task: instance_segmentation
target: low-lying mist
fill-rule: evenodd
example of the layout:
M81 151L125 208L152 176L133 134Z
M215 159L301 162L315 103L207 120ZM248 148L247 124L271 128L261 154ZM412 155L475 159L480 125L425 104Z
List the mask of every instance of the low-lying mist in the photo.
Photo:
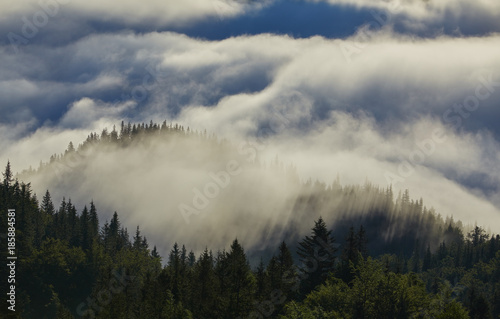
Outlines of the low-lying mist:
M367 182L363 185L341 186L338 179L328 182L301 179L294 165L281 163L277 158L268 161L261 158L261 152L269 146L262 141L236 143L202 132L198 132L164 123L161 127L155 124L123 127L120 133L104 131L100 136L93 133L78 147L70 145L63 155L53 157L36 171L26 171L18 177L22 180L31 183L33 189L40 197L48 188L57 207L63 198L70 199L80 212L92 200L97 207L101 225L117 210L122 225L132 234L138 224L151 245L156 245L161 255L165 257L175 241L198 253L205 248L224 249L237 237L252 256L274 250L283 239L292 245L303 236L308 234L316 219L321 215L330 226L337 230L334 234L341 243L348 226L368 226L373 249L383 241L405 238L411 241L418 237L436 246L442 239L442 229L451 223L424 208L422 201L411 201L408 192L394 194L391 187L377 187Z

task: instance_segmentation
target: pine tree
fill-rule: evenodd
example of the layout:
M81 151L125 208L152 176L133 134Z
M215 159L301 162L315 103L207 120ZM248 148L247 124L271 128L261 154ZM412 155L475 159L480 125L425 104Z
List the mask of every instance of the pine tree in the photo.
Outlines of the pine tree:
M421 270L421 266L420 247L419 240L417 239L414 246L414 250L412 256L410 260L410 269L412 272L419 273Z
M111 133L110 134L110 141L112 142L116 142L118 139L118 134L116 130L116 126L114 125L113 124L113 129Z
M80 223L79 218L77 215L77 211L76 207L72 204L71 199L68 200L67 209L68 215L69 231L69 235L70 245L74 247L79 246L81 242L80 233Z
M272 289L279 289L279 288L281 284L280 268L278 262L278 258L274 255L270 260L268 264L266 269L266 273L268 274L269 285L270 285Z
M87 206L84 206L84 208L81 214L80 219L81 241L81 246L83 250L87 250L91 248L92 244L92 238L90 235L90 218Z
M151 257L155 258L159 258L161 261L161 257L158 252L157 249L156 245L154 245L154 247L152 251L151 252Z
M265 266L262 258L261 258L255 274L256 280L256 296L258 300L262 300L266 298L268 298L268 294L270 293L268 272L266 270L266 266Z
M22 183L20 186L17 180L13 187L15 195L17 192L18 199L16 211L16 244L19 250L19 255L25 256L29 256L33 249L33 245L35 237L35 227L34 222L36 214L38 214L38 203L36 197L31 192L30 184L26 184Z
M2 173L3 175L3 184L5 188L5 189L9 189L9 188L13 181L13 173L12 173L10 161L8 161L4 173Z
M227 312L226 311L227 318L234 318L245 315L252 309L252 302L255 289L255 280L252 273L247 259L243 249L236 238L232 243L230 251L227 254L227 259L228 271L227 276L228 282L229 302Z
M331 234L331 231L327 229L326 225L322 218L320 217L312 229L312 236L307 236L299 243L298 252L302 265L300 269L302 273L302 282L303 292L307 293L326 280L328 274L334 270L335 260L335 255L337 251L337 246L334 238Z
M279 245L279 252L277 257L273 257L270 263L275 265L269 268L274 268L274 270L269 270L268 272L271 279L271 289L274 291L278 290L282 295L288 299L295 297L299 287L298 277L295 268L292 255L284 241ZM280 303L275 305L275 312L279 314L282 310L284 305Z
M120 139L122 140L124 138L125 132L125 125L123 120L122 119L121 124L119 138Z
M359 257L359 253L357 240L356 235L354 231L354 227L350 227L349 232L346 238L346 243L341 256L340 275L344 282L349 283L353 280L354 276L352 272L352 267L356 267L358 265Z
M136 231L136 233L133 239L133 249L140 251L142 247L142 236L140 235L140 231L139 226L137 226Z
M368 256L368 254L367 241L365 228L361 225L356 236L357 248L358 251L365 260Z
M90 206L89 219L90 217L89 237L94 239L98 239L99 231L99 223L97 211L93 201L91 201Z
M65 200L65 198L64 197L59 208L57 212L54 217L55 238L65 241L69 242L70 235L69 230L69 226L67 210L67 204Z
M121 242L122 240L120 235L121 225L118 216L117 212L115 211L111 220L109 224L109 235L108 242L109 246L108 248L112 255L116 254L121 248L122 246Z
M196 261L196 257L193 251L191 250L188 255L188 265L189 267L193 267L195 265Z
M55 209L48 189L46 192L42 200L41 210L47 215L49 216L53 216L55 212Z
M34 212L35 213L34 220L34 245L36 249L40 248L43 240L45 238L47 225L48 221L48 217L42 209L38 209L38 207L36 208Z
M213 258L206 247L194 267L194 277L192 290L193 296L192 301L194 312L196 318L210 318L213 311L213 305L216 301L216 279L214 271Z
M65 150L65 155L68 154L74 153L75 151L75 149L73 143L70 141L68 145L68 147L66 151Z
M430 245L428 245L426 251L424 258L422 268L423 273L431 268L431 261L432 255L430 249Z
M181 271L181 260L180 251L177 243L174 243L172 250L170 251L168 265L168 271L170 284L169 285L170 289L172 292L175 301L178 302L180 301Z
M277 259L279 272L279 276L280 280L278 289L282 290L283 294L287 295L291 295L295 289L298 278L295 269L292 255L285 242L283 241L279 247L279 253Z

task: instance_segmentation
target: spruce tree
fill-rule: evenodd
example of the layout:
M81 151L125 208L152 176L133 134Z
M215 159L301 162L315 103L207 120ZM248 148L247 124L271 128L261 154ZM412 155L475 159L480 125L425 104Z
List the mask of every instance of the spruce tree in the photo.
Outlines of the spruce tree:
M247 315L252 308L252 302L255 289L255 281L243 248L236 238L232 243L230 251L227 254L227 260L228 270L227 277L228 281L229 303L225 318L235 318L239 316Z
M89 236L94 239L98 239L99 231L99 222L96 208L93 201L91 201L90 206L90 211L89 213L90 221Z
M307 293L326 280L328 274L334 270L337 247L335 240L331 233L327 228L324 220L320 217L312 229L312 236L306 236L299 244L298 250L297 252L300 258L302 264L300 270L302 273L302 284L303 292Z
M84 208L81 214L80 219L81 241L81 246L83 250L87 250L91 248L92 243L92 239L90 235L90 218L87 206L84 206Z
M358 246L355 232L354 231L354 227L350 227L349 232L346 238L345 246L342 252L341 258L340 271L340 277L344 282L349 283L354 279L354 275L352 272L352 267L356 267L358 263L359 255Z
M261 258L255 274L256 280L256 296L258 300L262 300L268 297L268 295L270 291L268 287L269 286L269 282L268 273L265 266L262 258Z
M13 173L12 173L10 161L8 161L4 173L2 173L3 175L3 184L6 190L7 189L8 189L12 183L13 181Z

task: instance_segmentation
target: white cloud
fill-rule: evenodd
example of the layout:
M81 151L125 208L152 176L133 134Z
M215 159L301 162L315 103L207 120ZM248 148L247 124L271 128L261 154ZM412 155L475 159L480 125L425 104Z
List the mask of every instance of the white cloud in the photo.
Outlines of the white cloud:
M123 21L130 24L137 24L154 23L158 25L181 25L208 17L217 17L222 19L235 16L253 8L258 8L266 3L264 1L251 5L243 1L221 0L148 0L139 2L132 0L109 1L89 0L41 0L21 0L19 1L10 1L0 5L0 16L6 18L12 16L23 15L32 20L33 15L40 15L45 12L52 18L64 12L78 12L79 16L84 16L101 19L105 21Z
M128 109L132 108L136 104L131 101L116 105L110 105L100 102L97 103L89 98L84 98L73 103L59 122L59 126L70 128L82 128L97 127L96 123L100 121L103 124L115 121L120 118L121 114Z
M446 18L446 14L459 15L466 14L471 15L487 12L493 16L500 14L500 4L494 0L486 0L476 1L472 3L470 1L462 0L383 0L311 0L314 1L326 1L335 5L345 5L354 6L358 8L374 8L383 10L389 13L388 17L391 18L395 15L399 14L403 14L421 21L429 21L438 20ZM381 17L385 20L384 16Z
M463 126L453 130L441 124L444 112L475 93L481 77L492 73L494 81L500 81L500 36L496 34L483 37L421 39L398 35L385 31L373 34L361 43L358 36L339 41L320 38L300 39L272 35L244 36L218 41L204 41L173 33L153 33L138 35L130 33L94 35L60 48L45 48L8 59L20 65L25 57L35 62L32 69L47 71L37 77L31 69L11 68L2 90L14 101L29 97L42 100L46 95L64 105L61 119L39 129L31 135L11 135L9 145L0 152L0 160L12 159L18 169L32 165L56 152L62 152L71 139L77 145L92 131L118 124L122 117L130 121L173 120L199 130L206 129L233 140L253 140L258 131L270 127L267 147L259 155L268 161L277 155L287 162L296 163L303 178L312 177L331 182L339 172L344 183L361 183L367 178L377 184L386 185L385 171L397 172L401 161L407 159L416 148L438 128L446 132L446 141L437 145L435 151L414 167L415 172L398 184L398 188L409 188L414 196L423 196L427 204L435 206L440 213L483 223L498 219L500 208L494 194L471 184L476 176L487 175L492 186L500 185L499 152L497 123L487 122L499 114L500 88L495 86L489 98L482 101L480 107L462 118ZM130 180L147 182L149 178L158 183L168 180L178 180L185 174L201 186L206 175L182 166L180 158L171 171L161 160L169 151L159 149L152 165L129 174L118 167L109 183L97 184L92 178L61 191L79 191L80 201L87 201L104 187ZM142 224L138 198L144 195L154 208L166 206L163 188L148 194L137 185L128 197L119 191L105 203L111 209L115 204L133 223ZM342 51L342 45L358 45L365 45L348 61ZM94 96L114 90L111 98L119 96L119 103L104 102ZM40 106L24 103L19 106L33 117ZM134 89L144 89L148 98L138 101L133 99ZM141 160L144 154L127 154L128 165ZM30 89L16 91L10 89L15 81ZM98 179L103 176L97 161L90 171L99 172ZM182 185L189 195L194 184L186 183ZM54 105L47 103L44 110L51 111ZM113 157L101 159L113 163ZM45 187L41 178L39 188ZM29 127L18 130L30 131Z

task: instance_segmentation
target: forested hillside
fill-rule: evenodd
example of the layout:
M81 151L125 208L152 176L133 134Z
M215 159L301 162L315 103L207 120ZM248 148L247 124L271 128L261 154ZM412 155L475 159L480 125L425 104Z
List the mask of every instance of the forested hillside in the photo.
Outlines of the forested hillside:
M341 185L339 179L328 182L300 178L293 164L281 162L277 157L270 160L261 157L266 145L259 139L238 144L174 124L150 124L121 124L119 129L103 130L101 134L91 133L83 143L77 145L70 142L64 153L52 155L48 163L41 162L38 169L29 169L18 176L19 180L30 182L35 192L40 195L49 189L57 205L65 197L81 208L92 200L101 207L101 221L110 220L114 211L119 212L122 220L131 227L139 225L157 245L160 253L166 255L174 242L180 242L200 253L207 245L220 250L237 237L246 245L253 267L263 254L268 258L284 238L288 238L293 252L299 239L310 231L310 226L303 220L317 220L321 215L330 226L338 238L344 238L350 226L373 225L367 232L369 247L374 254L391 253L410 258L416 245L422 253L429 243L434 251L440 243L460 229L468 233L473 227L435 213L433 209L425 206L422 199L413 200L408 190L394 194L391 186L380 187L366 182L361 185ZM234 171L227 171L230 164L234 166Z
M21 318L360 318L498 318L500 313L500 236L487 233L481 225L468 229L452 218L444 218L424 206L423 201L411 199L408 190L394 197L391 186L382 188L370 184L342 186L337 180L330 184L300 180L292 167L276 161L270 165L235 153L230 142L178 126L150 124L122 125L120 130L104 131L99 135L92 133L84 143L76 147L71 142L65 154L52 156L50 162L15 177L8 162L0 188L1 233L7 233L7 210L16 209L17 284L16 317ZM225 199L250 188L272 189L267 180L291 186L283 193L281 203L263 201L261 192L248 193L249 201L262 200L254 206L239 206L236 200L225 208L241 219L228 219L239 229L246 227L253 233L251 241L245 233L228 238L231 233L225 225L205 224L211 231L226 234L213 246L200 235L185 242L182 236L172 242L166 254L160 254L155 242L145 239L142 226L121 221L122 211L102 211L90 197L87 204L77 208L69 197L53 202L54 191L48 189L39 198L25 181L54 174L58 181L76 177L80 169L86 172L109 154L137 147L148 149L160 146L168 149L169 163L184 159L194 146L214 153L194 158L197 164L213 168L219 161L240 160L243 178L225 188L229 193L219 195ZM248 187L246 173L272 176ZM193 225L196 231L203 230L203 223ZM7 268L2 267L2 278L8 277ZM215 206L220 209L224 201L219 199ZM7 283L2 280L2 291L7 291ZM256 211L268 205L263 214ZM2 248L2 258L6 259L6 251ZM154 238L172 235L161 233Z

